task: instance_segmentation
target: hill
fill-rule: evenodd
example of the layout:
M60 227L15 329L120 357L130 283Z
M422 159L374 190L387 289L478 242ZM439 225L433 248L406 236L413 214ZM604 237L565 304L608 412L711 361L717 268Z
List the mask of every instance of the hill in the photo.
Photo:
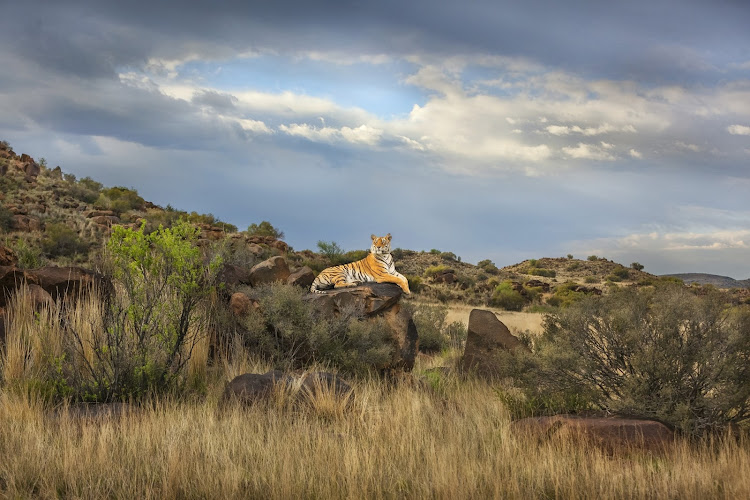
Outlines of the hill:
M703 273L682 273L678 274L673 274L663 275L677 278L683 280L686 284L709 285L724 289L745 288L750 288L750 279L739 280L729 277Z
M148 233L161 225L168 227L183 217L201 228L200 245L212 252L222 251L227 263L248 267L272 255L284 255L293 268L309 267L316 273L329 266L358 260L366 255L367 249L344 252L333 243L317 252L309 250L296 251L282 241L283 235L267 222L240 231L212 215L161 207L144 199L133 189L119 186L107 187L88 177L79 179L57 167L50 169L42 158L38 161L26 154L17 155L7 143L0 140L0 229L5 245L17 254L19 267L29 269L48 264L94 267L99 250L115 224L136 228L144 224ZM408 277L413 292L424 299L519 310L531 306L548 306L565 305L586 295L601 295L621 286L649 286L658 280L682 278L694 283L709 283L721 288L741 288L750 284L721 277L720 281L703 278L711 275L677 275L673 277L658 277L643 271L641 266L626 267L610 260L593 256L584 261L570 257L530 259L500 268L488 259L472 265L450 251L418 251L396 248L393 252L397 270ZM270 231L258 232L259 227Z

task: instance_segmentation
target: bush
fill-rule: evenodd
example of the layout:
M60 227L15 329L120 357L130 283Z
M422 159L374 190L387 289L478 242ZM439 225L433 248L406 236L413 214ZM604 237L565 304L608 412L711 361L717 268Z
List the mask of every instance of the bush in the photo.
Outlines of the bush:
M89 246L87 242L82 241L77 233L66 225L61 223L47 224L44 235L41 241L41 248L45 255L52 258L59 257L71 257L77 254L87 254Z
M436 249L432 249L428 252L431 254L436 255L440 255L442 252L440 250Z
M518 291L514 290L510 281L506 281L499 284L494 291L491 299L490 304L494 306L513 311L520 311L527 302L526 298L521 295Z
M582 268L582 263L580 262L571 262L566 268L567 271L574 271L579 269Z
M645 266L637 262L634 262L629 266L633 269L638 271L642 271L643 270Z
M499 270L493 262L488 259L478 262L477 266L487 273L491 275L495 275L499 273Z
M584 278L584 282L587 283L591 284L592 283L597 283L601 280L595 276L588 276Z
M570 260L574 259L574 256L571 254L567 254L567 259Z
M284 238L284 233L273 226L269 221L263 221L259 224L252 223L247 229L247 233L252 236L270 236L276 239L280 240Z
M432 266L425 269L424 273L425 277L432 278L434 278L436 275L441 274L445 271L449 269L447 266L443 265L438 265L436 266Z
M412 312L412 316L418 332L419 338L419 350L428 353L434 353L439 352L448 347L450 339L446 331L446 319L448 311L447 307L443 305L432 305L420 304L415 307Z
M537 344L537 355L541 361L541 377L533 383L548 393L580 395L602 410L663 420L692 435L699 436L711 431L723 430L729 424L746 424L750 419L750 315L749 307L727 309L723 296L714 291L697 297L678 285L660 285L653 289L624 289L602 297L590 297L546 318L544 335Z
M586 293L575 291L580 286L578 283L568 282L556 288L552 296L547 299L547 304L556 307L566 308L582 300L586 297Z
M16 345L28 344L20 359L31 357L38 368L17 370L12 378L4 367L4 376L37 391L40 395L56 399L70 398L88 401L118 401L141 398L149 394L183 387L188 378L187 367L196 345L203 340L207 352L206 324L209 310L207 300L212 294L219 260L204 264L200 249L196 245L198 230L184 223L172 229L163 229L151 234L115 226L102 264L111 280L112 289L96 290L76 298L69 304L58 303L43 308L37 314L31 306L15 306L14 321L9 333Z
M36 245L30 245L26 240L22 239L12 245L12 247L18 258L18 267L24 270L40 268L44 263L44 258L41 249Z
M317 242L317 246L321 254L327 258L331 265L338 265L342 263L342 259L344 254L343 250L335 241L327 242L321 240Z
M443 260L450 262L460 262L460 257L457 257L455 253L451 252L442 252L439 257Z
M556 271L542 268L530 267L525 270L525 274L552 278L556 277Z
M94 206L99 209L107 209L119 214L132 210L143 210L145 207L145 200L139 196L136 190L118 186L102 190Z
M13 215L8 209L3 206L0 206L0 230L4 232L11 232L13 225Z
M599 257L595 255L591 255L587 257L588 262L589 261L595 261L599 260Z
M409 285L409 288L412 293L417 293L421 292L424 288L421 276L410 275L406 275L407 280Z
M373 370L380 370L388 366L396 348L392 341L391 331L384 319L364 320L364 312L351 309L343 311L338 317L330 318L318 313L311 304L303 299L307 291L295 286L278 283L270 285L265 285L256 290L261 305L260 312L251 313L245 321L245 343L256 354L269 360L277 366L288 369L303 368L319 363L331 365L342 371L352 373L363 373Z
M344 264L361 260L367 257L370 251L364 250L353 250L343 254L340 259L340 263Z

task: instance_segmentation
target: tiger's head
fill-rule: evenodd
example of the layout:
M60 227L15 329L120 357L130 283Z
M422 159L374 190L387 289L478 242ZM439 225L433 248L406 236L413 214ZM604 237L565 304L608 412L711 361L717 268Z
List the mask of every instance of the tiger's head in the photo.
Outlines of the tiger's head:
M372 243L370 251L374 254L389 254L391 250L390 247L392 238L390 232L386 236L382 237L378 237L374 235L371 235Z

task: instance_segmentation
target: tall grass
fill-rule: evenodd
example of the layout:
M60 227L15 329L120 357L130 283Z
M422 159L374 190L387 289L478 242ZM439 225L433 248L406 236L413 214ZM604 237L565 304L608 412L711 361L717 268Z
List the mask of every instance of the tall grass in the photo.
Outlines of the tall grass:
M666 456L634 452L613 457L584 443L562 440L542 441L513 432L508 414L492 386L479 382L448 378L438 392L405 383L391 388L375 380L354 382L355 394L350 404L333 412L328 405L259 404L248 408L229 406L219 409L217 399L220 383L212 387L206 400L185 402L167 398L115 417L87 420L66 407L53 412L27 395L6 392L0 395L0 496L172 498L184 497L255 498L662 498L747 498L750 494L750 450L746 442L724 438L694 446L681 442Z

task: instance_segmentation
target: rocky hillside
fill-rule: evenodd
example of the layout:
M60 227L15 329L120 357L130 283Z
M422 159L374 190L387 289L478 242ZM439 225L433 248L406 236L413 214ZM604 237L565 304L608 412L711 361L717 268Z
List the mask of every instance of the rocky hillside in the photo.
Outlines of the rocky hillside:
M148 232L161 225L169 227L182 217L199 226L202 232L200 243L208 251L222 251L227 263L247 268L273 255L283 255L294 269L308 268L315 273L329 266L358 260L366 255L366 250L332 253L307 250L295 251L279 238L275 228L265 222L272 235L252 230L241 231L209 214L201 214L161 207L144 200L135 190L122 187L106 187L91 178L76 179L74 175L64 173L60 167L48 168L43 158L38 161L26 154L17 155L6 142L0 142L0 232L2 243L13 251L21 269L32 269L47 265L79 265L94 269L99 250L115 225L138 227L144 223ZM678 278L658 277L643 271L641 266L626 267L613 261L592 256L587 260L568 258L549 258L531 259L501 268L486 259L474 265L464 262L452 252L407 250L393 249L397 269L408 277L412 291L426 299L475 305L490 305L518 310L525 307L565 305L586 295L607 293L612 289L623 286L649 286L658 280ZM750 284L726 281L705 281L720 287L748 286Z
M680 279L687 284L710 285L723 289L750 288L750 279L741 280L737 280L730 277L701 273L683 273L681 274L675 274L663 275Z

